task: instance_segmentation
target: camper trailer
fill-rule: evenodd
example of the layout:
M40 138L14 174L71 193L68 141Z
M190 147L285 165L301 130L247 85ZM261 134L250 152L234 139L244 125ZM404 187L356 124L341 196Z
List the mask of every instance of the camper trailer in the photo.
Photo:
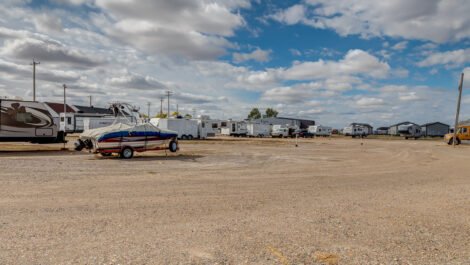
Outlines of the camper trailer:
M343 134L346 136L352 136L353 138L358 137L367 137L368 135L373 133L373 127L367 124L355 123L353 123L343 129Z
M242 121L227 121L226 127L221 128L221 133L222 135L226 135L238 137L246 137L248 132L247 131L247 126L246 122Z
M125 116L119 116L115 117L114 115L106 114L80 113L60 113L60 122L59 131L62 131L66 133L81 133L85 131L90 129L94 129L108 126L114 123L134 124L137 122L137 118L131 115Z
M420 138L422 135L421 126L411 123L407 123L409 124L403 124L398 126L398 134L399 132L400 136L405 137L405 139L413 138L416 139Z
M313 125L315 126L309 126L308 129L308 133L309 133L315 136L331 136L332 130L332 128L330 127L318 125Z
M289 137L294 137L296 132L298 131L298 127L297 126L279 125L273 125L272 128L271 136L274 137L282 138Z
M216 134L220 133L220 121L216 120L212 120L209 115L199 115L197 121L198 122L199 138L204 139L208 137L215 137Z
M4 99L0 99L0 107L1 111L0 120L0 141L23 141L37 143L49 143L63 141L64 139L63 135L58 135L58 130L53 118L48 108L44 103L29 101L12 100Z
M157 127L161 129L174 131L178 132L178 138L184 140L191 140L196 138L200 138L199 133L198 125L198 121L193 119L175 118L169 118L171 119L163 118L151 118L150 123ZM200 137L203 138L205 137Z
M269 136L271 132L271 127L269 124L257 123L251 123L247 124L247 135L250 137L262 137Z

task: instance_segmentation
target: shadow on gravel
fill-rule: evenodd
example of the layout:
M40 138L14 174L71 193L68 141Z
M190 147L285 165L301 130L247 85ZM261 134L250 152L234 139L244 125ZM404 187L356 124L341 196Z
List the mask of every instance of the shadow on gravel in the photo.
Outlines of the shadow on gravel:
M24 150L20 151L14 150L16 151L10 150L0 150L0 157L19 157L17 156L24 157L45 156L54 156L61 155L59 156L70 155L87 155L87 153L76 152L68 150Z
M143 161L175 161L192 162L196 162L198 158L199 159L205 157L201 155L182 154L176 155L169 155L167 156L159 154L160 155L145 155L145 156L136 154L138 155L135 156L131 159L121 159L118 155L114 155L109 157L105 157L98 155L96 155L96 159L103 160L117 160L125 162L131 162L136 161L134 162Z

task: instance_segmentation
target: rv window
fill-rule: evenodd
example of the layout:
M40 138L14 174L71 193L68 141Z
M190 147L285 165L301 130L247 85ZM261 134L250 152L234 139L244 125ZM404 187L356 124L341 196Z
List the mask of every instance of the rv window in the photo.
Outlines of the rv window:
M222 122L221 125L221 127L227 127L227 123L226 122Z
M218 128L218 124L217 123L213 123L212 126L213 129L217 129Z
M60 118L61 122L64 122L64 117L62 117Z
M466 134L467 132L467 128L461 128L461 132L462 134Z
M18 122L29 123L33 122L32 114L28 112L23 112L25 113L17 113L16 115L16 119Z
M202 128L205 128L205 122L202 122L201 124Z
M67 124L71 124L72 122L72 118L71 117L67 117Z

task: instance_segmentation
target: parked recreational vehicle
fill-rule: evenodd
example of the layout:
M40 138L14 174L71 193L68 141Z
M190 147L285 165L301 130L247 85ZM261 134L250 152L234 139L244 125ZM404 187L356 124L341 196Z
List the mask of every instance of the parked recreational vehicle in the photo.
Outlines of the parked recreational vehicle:
M180 118L182 119L174 118L169 119L165 118L152 118L149 122L158 128L166 130L169 130L178 132L178 138L185 140L191 140L196 138L200 138L199 136L198 121L193 119L188 119Z
M116 117L111 114L82 113L60 113L60 122L59 131L62 131L66 133L81 133L86 130L99 128L108 126L114 123L136 124L137 120L137 117L130 115L125 115L127 116L120 115Z
M248 124L247 125L247 132L248 136L253 137L262 137L269 136L271 132L271 127L269 124L257 123L250 123Z
M63 136L58 134L57 126L54 122L53 118L50 113L47 106L43 103L30 101L11 100L5 99L0 99L0 107L1 111L0 120L0 141L25 141L37 143L49 143L63 140Z
M417 139L421 137L422 135L421 128L422 127L416 124L410 123L408 124L403 124L398 126L398 132L400 135L401 136L406 138L407 139L412 138Z
M313 125L315 126L309 126L308 128L308 132L316 136L331 136L332 130L332 128L330 127L318 125Z
M298 131L298 127L283 125L273 125L272 128L271 136L274 137L284 138L285 137L292 137L294 136L296 131Z
M213 137L217 134L220 133L220 121L218 120L213 120L207 115L199 115L197 121L198 122L199 138L204 139L208 137Z
M228 121L227 124L227 126L223 128L221 128L221 133L222 135L226 135L238 137L246 137L248 132L247 131L247 126L246 122L242 121Z
M352 136L353 138L358 137L366 137L370 134L372 134L372 126L371 126L367 124L353 123L343 129L343 134L346 136Z

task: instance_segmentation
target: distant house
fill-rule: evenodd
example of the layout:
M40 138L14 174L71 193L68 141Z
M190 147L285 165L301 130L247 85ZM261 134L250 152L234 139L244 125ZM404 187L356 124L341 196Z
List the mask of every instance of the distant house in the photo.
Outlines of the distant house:
M401 122L390 126L388 129L388 133L389 135L393 135L396 136L401 134L398 132L398 128L400 125L409 124L413 124L419 126L418 124L408 121L404 121L406 122Z
M275 125L282 125L295 126L300 128L301 129L306 129L310 126L315 125L315 121L314 120L300 119L296 118L276 117L271 117L269 118L263 118L254 120L253 122L257 122L266 124Z
M64 111L64 105L63 103L45 102L46 106L48 107L52 117L53 117L54 123L58 125L60 120L60 113L63 113ZM73 106L67 104L66 107L67 114L68 113L75 113L76 111L77 110L73 108Z
M107 108L102 108L91 106L86 106L74 105L74 109L75 108L77 113L97 114L113 115L113 111L111 109Z
M423 136L437 137L441 137L450 132L450 125L445 124L440 122L431 122L433 123L428 123L421 125L421 130L423 134Z

